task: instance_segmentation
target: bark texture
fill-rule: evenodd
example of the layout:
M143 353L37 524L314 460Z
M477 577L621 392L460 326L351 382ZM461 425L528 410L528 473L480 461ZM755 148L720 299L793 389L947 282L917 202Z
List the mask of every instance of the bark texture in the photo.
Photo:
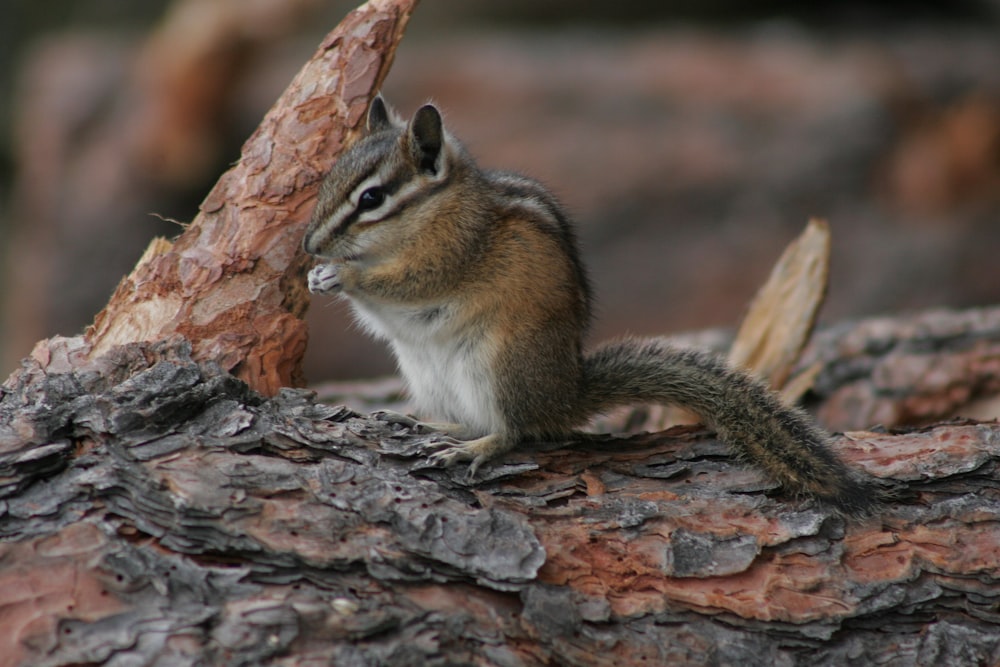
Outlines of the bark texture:
M899 432L854 431L836 440L848 461L902 487L899 500L870 521L848 524L803 500L782 496L757 473L735 464L711 435L691 426L625 438L597 436L525 449L486 469L476 486L465 485L462 471L427 469L418 450L436 436L342 407L317 404L307 391L284 389L268 399L213 364L198 363L185 340L127 344L92 359L80 338L46 340L3 387L0 420L0 654L10 665L137 664L537 665L710 664L783 665L988 665L1000 662L1000 425L960 421ZM872 370L900 347L931 350L943 365L951 355L995 363L1000 309L862 322L839 330L838 340L857 342ZM841 386L879 383L878 373L857 372ZM912 398L899 386L892 392L900 405ZM828 358L825 372L851 361ZM859 345L875 329L880 338Z
M198 216L175 242L155 241L129 276L125 278L85 335L94 358L123 343L161 340L177 333L191 341L194 359L215 362L267 396L284 386L302 384L301 361L308 338L303 318L308 300L303 277L308 260L299 247L319 184L338 153L362 124L367 104L385 77L416 0L374 0L354 11L322 43L245 144L239 163L223 176L201 205Z

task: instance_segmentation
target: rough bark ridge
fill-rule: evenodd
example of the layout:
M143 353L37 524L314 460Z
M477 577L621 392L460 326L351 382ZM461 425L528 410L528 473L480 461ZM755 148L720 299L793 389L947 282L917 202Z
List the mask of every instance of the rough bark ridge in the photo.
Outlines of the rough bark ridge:
M86 337L96 358L119 344L140 341L156 341L178 333L192 342L194 359L216 362L260 392L271 395L283 386L301 384L301 363L307 336L302 318L308 301L302 277L307 259L298 247L319 184L340 149L359 128L369 100L386 75L416 0L373 0L348 16L324 41L245 144L239 163L222 177L201 206L199 215L173 244L161 240L153 244L131 274L121 282L106 308L98 314Z
M849 525L802 500L782 497L757 473L733 464L710 435L690 427L626 438L595 437L519 452L485 471L480 485L468 487L461 472L426 469L417 450L434 434L414 434L397 424L316 403L307 391L286 389L267 399L219 368L193 361L188 342L132 343L90 361L81 340L48 340L3 387L0 421L0 663L15 665L61 665L123 661L135 664L533 665L537 664L980 665L1000 662L1000 489L1000 425L960 421L901 433L854 432L836 442L850 462L906 486L906 495L875 520ZM947 338L903 320L894 331L911 333L910 345L954 355L997 354L962 341L1000 340L1000 309L959 315ZM856 341L869 322L840 333Z

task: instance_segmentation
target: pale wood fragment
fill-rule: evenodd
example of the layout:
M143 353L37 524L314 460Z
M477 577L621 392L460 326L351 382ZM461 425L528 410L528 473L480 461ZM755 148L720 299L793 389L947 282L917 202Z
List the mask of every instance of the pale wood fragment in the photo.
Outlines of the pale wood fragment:
M758 291L751 303L729 351L729 359L735 365L752 370L776 389L782 388L795 367L803 348L810 337L827 290L830 253L830 232L828 224L824 220L812 219L799 237L788 246L773 269L767 281Z

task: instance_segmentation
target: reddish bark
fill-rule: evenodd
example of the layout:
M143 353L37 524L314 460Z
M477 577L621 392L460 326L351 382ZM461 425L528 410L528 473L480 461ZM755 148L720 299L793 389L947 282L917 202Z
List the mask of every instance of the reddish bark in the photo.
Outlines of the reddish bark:
M383 82L416 0L373 0L348 16L324 41L245 144L240 162L222 177L202 205L199 215L173 244L148 253L119 287L85 335L95 358L117 345L138 341L157 341L179 333L192 342L195 359L216 362L260 392L272 396L280 387L302 384L301 361L308 336L302 319L308 302L302 275L309 261L299 247L319 183L344 145L359 130L367 104Z

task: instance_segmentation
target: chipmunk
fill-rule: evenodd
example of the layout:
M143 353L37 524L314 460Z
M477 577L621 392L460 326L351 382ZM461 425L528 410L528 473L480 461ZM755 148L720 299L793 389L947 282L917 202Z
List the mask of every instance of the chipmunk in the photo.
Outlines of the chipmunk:
M581 341L591 318L591 292L573 228L561 205L539 182L510 172L483 170L444 126L436 106L424 105L405 123L377 96L368 109L367 135L343 152L320 188L317 204L303 241L304 250L325 260L310 271L307 285L314 294L344 294L365 330L390 344L418 412L449 423L431 425L464 442L439 443L429 462L441 466L468 461L470 479L480 466L530 439L549 440L565 437L597 413L627 404L658 403L679 405L696 413L739 458L756 464L788 490L808 494L846 514L863 515L876 505L876 482L845 465L830 449L829 436L802 411L787 406L760 382L708 352L674 349L658 339L628 338L606 343L585 354Z

